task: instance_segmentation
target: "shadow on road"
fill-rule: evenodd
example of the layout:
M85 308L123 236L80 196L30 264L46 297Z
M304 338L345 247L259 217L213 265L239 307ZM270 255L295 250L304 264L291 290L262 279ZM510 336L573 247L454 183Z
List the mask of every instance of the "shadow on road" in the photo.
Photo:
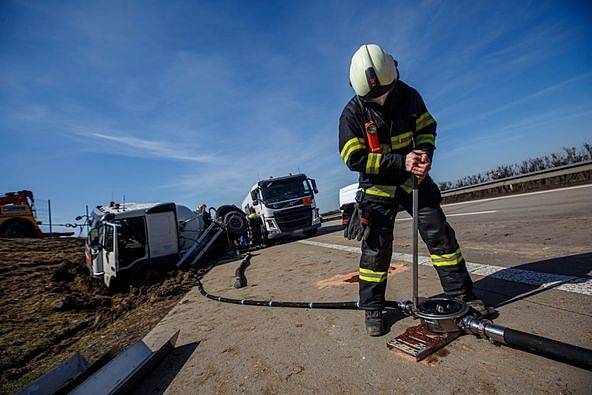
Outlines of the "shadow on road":
M475 282L476 293L489 305L499 307L536 295L564 284L577 284L592 279L592 253L587 253L555 258L523 264L505 269L492 275L487 276ZM529 275L525 271L564 276L566 277L554 282L552 277L536 276ZM480 295L480 290L487 293ZM525 285L524 281L530 282ZM512 281L513 277L517 281Z
M135 394L163 394L189 359L192 354L198 346L200 342L193 342L175 348L154 370L150 375L134 393Z
M337 225L330 225L326 226L324 225L320 227L317 235L323 235L343 230L343 225L339 224Z

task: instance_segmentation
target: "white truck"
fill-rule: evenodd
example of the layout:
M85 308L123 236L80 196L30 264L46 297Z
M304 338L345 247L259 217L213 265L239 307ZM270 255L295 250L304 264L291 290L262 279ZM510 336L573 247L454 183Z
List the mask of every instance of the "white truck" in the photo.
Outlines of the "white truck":
M258 182L252 186L242 203L242 208L248 215L251 209L261 216L264 226L264 237L268 239L275 239L301 232L308 236L316 234L321 224L319 213L314 196L318 191L315 180L309 178L304 174L290 175L282 177L272 177Z
M227 243L228 237L218 238L224 231L229 235L239 235L245 232L247 225L245 215L237 206L223 206L218 209L213 220L208 216L195 213L187 207L173 203L134 203L118 204L113 202L106 206L97 206L91 214L92 224L87 238L85 252L87 266L92 276L103 280L107 287L111 287L117 282L129 280L145 269L147 265L156 265L163 268L195 263L207 253L218 242Z
M359 189L359 184L356 182L340 189L339 192L339 207L342 212L348 215L352 213L355 207L355 200L356 194Z

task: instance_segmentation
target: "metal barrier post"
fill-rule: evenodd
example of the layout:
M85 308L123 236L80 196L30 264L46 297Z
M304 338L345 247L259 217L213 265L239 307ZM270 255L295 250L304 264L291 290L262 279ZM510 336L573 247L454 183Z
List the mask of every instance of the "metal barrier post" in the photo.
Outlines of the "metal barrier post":
M52 221L51 204L51 200L48 199L48 207L49 225L49 233L50 233L49 237L52 238L53 236L52 225Z

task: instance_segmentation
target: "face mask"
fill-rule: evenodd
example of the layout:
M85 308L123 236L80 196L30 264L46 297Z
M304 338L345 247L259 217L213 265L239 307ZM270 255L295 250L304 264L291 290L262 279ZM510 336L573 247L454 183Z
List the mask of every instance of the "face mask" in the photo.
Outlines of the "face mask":
M383 106L387 98L390 91L376 98L371 99L371 101L381 106Z

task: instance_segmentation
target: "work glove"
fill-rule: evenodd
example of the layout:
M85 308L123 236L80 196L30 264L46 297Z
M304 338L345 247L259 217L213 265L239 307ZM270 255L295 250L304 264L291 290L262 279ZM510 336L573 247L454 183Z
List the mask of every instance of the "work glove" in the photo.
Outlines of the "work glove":
M368 211L363 208L365 207L356 204L355 208L352 212L346 225L344 220L345 227L344 232L344 237L350 240L356 239L358 241L364 240L365 241L369 238L370 232L370 217Z

